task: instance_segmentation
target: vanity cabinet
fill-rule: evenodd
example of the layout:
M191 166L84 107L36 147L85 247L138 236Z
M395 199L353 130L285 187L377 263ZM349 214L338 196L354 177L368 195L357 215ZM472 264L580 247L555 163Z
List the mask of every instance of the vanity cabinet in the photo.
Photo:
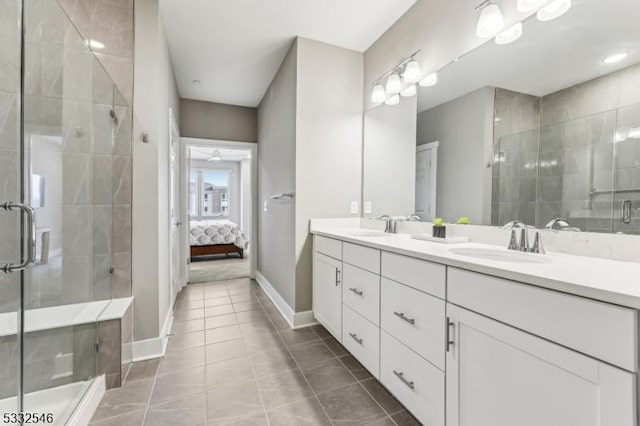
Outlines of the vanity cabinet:
M434 426L638 426L638 364L639 317L636 310L403 255L379 249L314 235L314 263L313 304L315 317L424 425Z
M337 339L341 341L342 327L342 287L341 283L342 269L342 262L339 260L316 251L314 254L313 265L313 309L315 318Z
M447 312L452 323L453 342L447 354L446 388L447 389L447 426L483 425L500 426L636 426L636 380L634 374L457 306L448 303Z

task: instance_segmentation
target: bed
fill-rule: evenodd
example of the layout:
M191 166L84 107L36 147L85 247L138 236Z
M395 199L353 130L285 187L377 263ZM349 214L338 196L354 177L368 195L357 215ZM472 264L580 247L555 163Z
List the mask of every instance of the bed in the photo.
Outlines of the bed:
M244 256L244 252L248 247L249 242L247 237L240 227L236 224L227 220L202 220L202 221L190 221L190 255L192 258L200 256L206 256L222 254L227 255L237 253L242 259Z

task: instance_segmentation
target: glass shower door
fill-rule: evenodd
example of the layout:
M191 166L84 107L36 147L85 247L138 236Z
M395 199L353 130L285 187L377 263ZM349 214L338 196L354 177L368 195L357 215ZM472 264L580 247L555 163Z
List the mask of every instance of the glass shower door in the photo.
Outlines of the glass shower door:
M20 96L20 40L21 4L20 0L0 0L0 204L7 202L18 203L21 199L20 171L21 160L19 116ZM17 413L21 407L21 337L20 328L21 306L21 272L6 273L0 270L0 419L6 414ZM0 208L0 269L6 265L19 263L22 254L21 243L21 220L19 211Z

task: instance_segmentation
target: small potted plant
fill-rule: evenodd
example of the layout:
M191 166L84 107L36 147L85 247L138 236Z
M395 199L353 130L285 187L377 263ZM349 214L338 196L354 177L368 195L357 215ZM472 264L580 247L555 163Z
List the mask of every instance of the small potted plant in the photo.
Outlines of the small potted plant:
M436 218L433 222L433 237L438 238L446 238L446 228L444 220L441 218Z
M462 225L468 225L470 222L468 217L465 217L463 216L458 219L457 224Z

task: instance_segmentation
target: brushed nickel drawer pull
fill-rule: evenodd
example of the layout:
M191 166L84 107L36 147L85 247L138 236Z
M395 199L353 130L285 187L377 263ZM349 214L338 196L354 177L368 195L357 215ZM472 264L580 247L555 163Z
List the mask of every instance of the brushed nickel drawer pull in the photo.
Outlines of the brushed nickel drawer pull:
M406 317L405 314L400 312L394 311L394 314L403 320L413 325L415 325L415 319Z
M355 288L349 288L349 290L359 296L363 296L363 291L360 291Z
M363 339L357 337L357 334L353 333L349 333L349 334L352 338L354 340L361 345L363 344Z
M414 381L410 381L404 377L404 373L403 372L399 372L395 370L393 370L393 372L403 383L409 387L409 388L414 389L415 387Z

